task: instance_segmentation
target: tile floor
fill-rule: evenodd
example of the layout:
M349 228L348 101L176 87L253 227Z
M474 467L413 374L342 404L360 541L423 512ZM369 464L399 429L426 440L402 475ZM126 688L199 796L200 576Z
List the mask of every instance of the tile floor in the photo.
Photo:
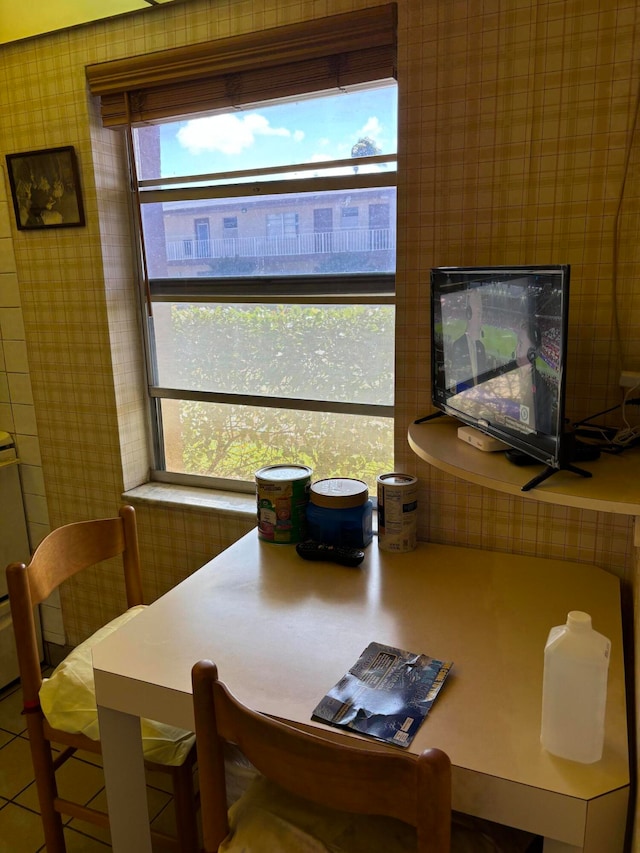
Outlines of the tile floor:
M0 853L38 853L45 850L25 723L21 711L23 697L18 683L0 691ZM104 810L106 801L100 757L86 753L77 753L58 771L58 782L61 795L91 803ZM99 827L74 819L64 817L67 853L105 853L111 849L108 833ZM153 825L165 832L174 833L174 815L167 780L162 775L148 779L148 795L150 815Z
M46 851L41 824L24 718L21 713L22 697L20 687L17 683L0 691L0 853L40 853ZM57 774L59 790L62 795L105 810L106 800L100 756L79 752L67 761ZM67 853L105 853L111 849L108 832L98 827L75 819L64 817ZM148 798L150 818L153 826L166 833L175 834L175 820L170 788L164 775L148 774ZM241 761L226 782L231 802L243 792L252 774ZM530 853L541 850L541 838L531 848ZM160 848L154 849L154 853L161 853Z

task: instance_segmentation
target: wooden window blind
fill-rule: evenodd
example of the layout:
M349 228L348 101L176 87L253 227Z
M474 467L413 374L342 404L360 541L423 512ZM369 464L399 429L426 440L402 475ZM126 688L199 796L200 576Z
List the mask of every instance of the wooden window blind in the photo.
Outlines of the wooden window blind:
M91 94L100 97L103 125L109 127L136 124L319 91L331 91L352 85L396 77L396 7L394 3L283 27L87 66L86 73Z

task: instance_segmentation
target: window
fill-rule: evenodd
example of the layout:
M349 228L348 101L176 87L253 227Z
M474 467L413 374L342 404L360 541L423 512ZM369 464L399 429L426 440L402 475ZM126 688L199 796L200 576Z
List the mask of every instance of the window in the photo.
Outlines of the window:
M390 220L390 208L388 204L371 204L369 207L369 225L371 248L379 250L389 248Z
M341 208L341 228L358 228L358 221L359 211L357 207L350 206Z
M260 465L288 461L311 465L315 476L357 476L373 485L376 473L393 467L393 279L395 268L395 86L386 85L349 93L254 107L244 112L218 113L196 119L141 127L134 131L138 173L150 175L140 186L142 233L146 251L152 312L149 338L153 408L158 438L158 470L179 477L209 477L239 486L251 483ZM362 162L354 174L349 152L370 121L375 116L379 145L389 157L381 162ZM216 218L223 226L220 240L209 232L209 222ZM193 247L183 236L187 222L195 223ZM341 223L340 233L331 229L335 218ZM231 185L224 178L230 171L235 175ZM317 122L318 111L328 118ZM225 138L219 147L210 141Z
M298 213L290 213L267 214L266 224L268 236L297 236L299 220Z
M392 4L125 60L115 60L87 68L90 90L99 97L104 126L127 128L138 215L142 291L147 312L148 381L155 438L156 477L179 482L207 483L252 491L256 469L270 463L297 462L311 465L315 477L360 476L373 488L376 474L393 466L393 394L397 96L395 80L395 8ZM386 225L378 220L374 229L386 235L374 238L371 211L388 209Z
M198 258L207 257L210 255L210 225L209 220L205 218L206 219L195 219L195 241L196 239L195 253Z

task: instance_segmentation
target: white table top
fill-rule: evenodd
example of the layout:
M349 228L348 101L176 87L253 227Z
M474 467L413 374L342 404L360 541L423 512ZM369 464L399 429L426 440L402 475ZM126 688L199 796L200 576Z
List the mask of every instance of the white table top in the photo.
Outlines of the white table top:
M221 679L248 706L305 726L337 731L310 721L313 707L355 661L371 640L453 661L454 668L410 748L414 753L435 744L449 753L454 767L454 807L474 812L474 801L495 782L587 801L629 783L618 578L589 565L422 543L414 552L394 556L379 550L374 540L358 570L300 560L293 547L261 542L253 530L93 650L98 704L120 711L192 728L190 670L196 660L208 657L217 663ZM539 742L543 649L550 627L564 622L571 608L592 613L594 628L612 639L604 756L596 765L581 765L555 758L543 750ZM500 820L499 811L489 815L482 803L476 811ZM483 783L471 793L472 778Z

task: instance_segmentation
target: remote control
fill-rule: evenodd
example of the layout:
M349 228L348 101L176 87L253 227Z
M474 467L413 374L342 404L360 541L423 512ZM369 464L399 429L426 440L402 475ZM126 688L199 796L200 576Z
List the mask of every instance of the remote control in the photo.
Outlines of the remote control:
M365 554L363 550L342 546L336 546L324 544L313 541L307 541L296 544L296 550L298 555L307 560L314 561L327 561L350 567L356 567L363 561Z

